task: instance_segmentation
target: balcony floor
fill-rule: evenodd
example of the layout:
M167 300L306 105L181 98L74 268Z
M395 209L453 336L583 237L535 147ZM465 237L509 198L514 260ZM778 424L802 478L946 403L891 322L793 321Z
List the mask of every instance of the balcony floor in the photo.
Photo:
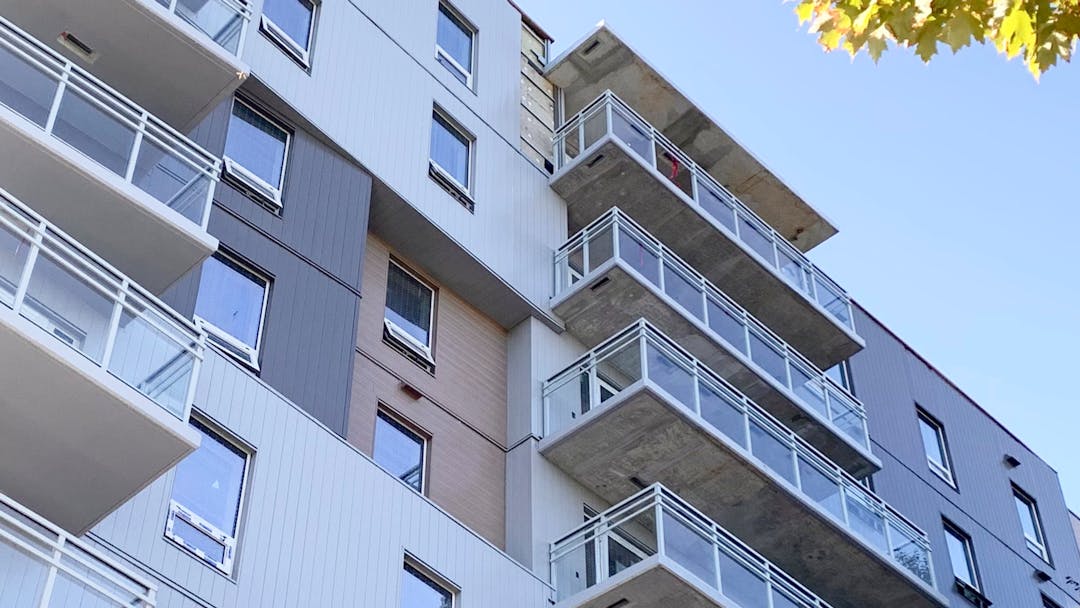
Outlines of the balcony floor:
M833 319L831 315L790 286L778 273L755 258L742 243L736 242L697 209L686 203L669 182L620 142L610 137L586 158L579 158L553 178L552 187L567 203L571 233L581 229L614 206L618 207L713 283L820 368L826 369L858 352L865 344L856 334Z
M73 534L80 535L200 445L197 432L130 387L5 306L0 306L0 405L0 490Z
M640 318L644 318L759 405L813 445L835 462L858 478L881 469L880 461L869 452L845 436L823 417L816 416L794 400L793 393L750 362L748 358L718 341L703 328L703 324L677 309L654 287L637 278L625 261L609 260L594 273L597 278L588 283L582 281L554 302L553 309L565 322L568 331L591 349Z
M613 504L639 490L632 479L645 485L659 481L837 608L865 608L869 606L902 606L906 608L939 608L946 603L942 597L839 525L775 474L745 456L741 450L680 407L670 403L646 383L637 384L577 421L573 427L541 441L540 450L546 457L579 482ZM855 584L851 581L874 581L873 585Z

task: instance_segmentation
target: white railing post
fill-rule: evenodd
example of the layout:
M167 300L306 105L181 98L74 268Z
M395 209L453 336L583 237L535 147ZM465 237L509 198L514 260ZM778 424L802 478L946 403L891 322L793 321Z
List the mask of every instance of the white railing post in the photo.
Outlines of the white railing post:
M46 224L42 221L36 228L18 284L13 302L13 311L17 314L19 314L27 293L29 285L43 241L46 228Z
M65 66L52 102L44 130L46 134L51 134L53 130L58 114L59 110L71 73L71 65L70 63Z
M53 550L48 572L39 603L39 608L48 608L51 602L51 597L59 571L59 564L61 563L63 555L63 548L66 539L62 536L58 536L56 545Z
M114 294L116 297L107 331L105 345L103 353L101 366L108 371L114 349L126 297L130 283L126 277L121 284L119 294Z
M131 149L131 154L127 166L124 179L128 182L133 182L134 175L145 131L146 131L149 117L147 112L143 111L140 117L139 129L136 130Z

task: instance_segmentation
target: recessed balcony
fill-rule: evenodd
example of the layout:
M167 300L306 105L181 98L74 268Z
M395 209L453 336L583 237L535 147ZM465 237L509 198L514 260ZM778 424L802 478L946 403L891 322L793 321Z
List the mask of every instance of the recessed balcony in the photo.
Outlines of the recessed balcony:
M595 348L544 383L544 435L539 448L543 455L581 484L613 504L650 483L662 483L834 605L849 608L872 606L930 607L947 605L934 584L930 545L925 534L833 462L642 319Z
M641 608L754 608L771 606L777 608L831 608L827 603L727 531L660 484L654 484L591 519L582 526L552 544L550 551L551 570L559 608L604 608L625 605Z
M125 567L69 534L44 517L19 504L7 496L0 494L0 606L10 607L61 608L76 606L153 608L156 604L156 587Z
M79 535L162 474L199 445L199 435L187 424L206 338L192 324L10 195L0 190L0 384L4 389L0 394L0 486L5 493L70 532Z
M555 256L556 293L551 308L565 321L567 330L591 348L639 318L645 318L701 361L854 475L861 477L880 469L880 462L871 454L865 412L861 403L696 271L617 208L611 209L560 247Z
M147 108L171 126L185 130L234 92L248 74L248 68L239 58L252 14L249 1L238 0L32 0L5 3L4 16L24 30Z
M0 155L0 184L17 197L31 201L37 211L152 292L160 293L217 249L217 242L206 230L212 198L220 171L220 160L58 54L0 18Z
M858 352L865 344L855 331L849 295L785 239L612 93L607 92L561 127L555 135L556 170L550 184L567 202L571 230L579 230L599 217L615 204L794 346L810 355L814 364L826 369Z

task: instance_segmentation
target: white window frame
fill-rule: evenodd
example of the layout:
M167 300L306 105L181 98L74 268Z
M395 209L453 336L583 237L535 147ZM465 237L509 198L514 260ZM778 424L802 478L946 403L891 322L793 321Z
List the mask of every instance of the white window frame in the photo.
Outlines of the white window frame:
M195 421L210 433L217 436L222 442L231 445L244 455L244 470L242 474L236 521L236 534L232 536L218 529L192 511L170 497L169 506L164 537L226 576L232 576L235 562L237 542L242 526L251 468L251 463L254 451L219 427L198 416L191 417ZM179 536L174 533L174 524L176 519L181 519L204 534L209 538L223 547L223 559L220 563L212 559L196 547L190 546Z
M1046 542L1045 532L1041 520L1041 515L1038 508L1037 501L1024 491L1014 484L1012 488L1014 502L1018 507L1020 502L1026 507L1028 515L1032 520L1037 538L1030 537L1024 529L1023 522L1021 522L1021 530L1027 549L1049 564L1050 558Z
M943 520L943 528L946 535L954 538L960 542L964 552L964 560L968 568L970 576L973 580L970 584L965 581L960 581L968 584L976 590L981 592L982 588L981 576L978 569L973 542L970 536L960 528L947 520ZM950 569L952 569L952 556L950 552L949 558L950 560ZM946 551L949 551L948 539L946 539ZM953 572L954 578L960 580L954 570Z
M409 421L384 405L380 402L376 412L376 424L380 416L404 429L421 440L421 483L418 492L426 496L428 486L429 461L431 438L431 434L423 430L417 425ZM375 444L377 440L377 433L373 433L372 457L374 461ZM395 477L408 485L415 490L413 487L399 477Z
M429 166L436 171L463 195L471 198L472 187L474 183L475 155L476 138L457 121L437 105L433 107L431 129L435 128L435 122L439 117L452 130L463 137L468 143L467 148L467 178L468 184L462 184L446 170L441 167L432 157L429 137Z
M458 10L447 2L440 0L437 12L435 54L437 60L444 60L450 64L449 66L439 61L448 70L452 68L465 78L464 84L471 90L475 90L474 79L477 63L477 49L478 29ZM471 42L470 46L471 62L473 67L471 71L462 66L452 55L440 46L437 33L439 14L443 10L460 26L468 32Z
M951 456L944 427L945 426L919 407L917 411L920 427L925 424L933 431L937 439L938 448L945 462L940 463L930 456L928 448L924 444L924 452L928 466L933 473L955 489L956 483L952 468ZM925 442L922 433L920 428L920 439Z
M384 326L388 334L396 341L434 365L433 349L435 332L436 290L429 282L410 270L404 265L392 258L388 261L390 266L394 266L417 281L431 293L431 304L429 314L428 344L423 344L405 330L386 317L385 308L387 307L384 302ZM389 279L385 288L389 289Z
M282 157L279 183L274 186L244 167L240 161L231 158L227 155L223 155L223 171L225 175L256 195L262 200L272 206L275 211L280 211L283 206L282 196L293 135L293 132L279 121L260 109L256 105L238 97L234 97L229 116L230 124L235 115L234 112L236 104L242 105L251 111L257 114L285 134L285 145Z
M320 2L313 0L298 0L311 5L311 14L308 24L308 48L304 48L300 43L296 41L269 18L264 12L260 17L260 30L292 58L302 65L306 69L310 69L310 49L314 45L315 27Z
M232 263L243 268L263 282L263 298L255 347L251 347L211 322L200 317L196 314L193 315L193 322L197 328L204 330L214 338L224 341L230 348L221 348L225 353L256 371L259 371L259 354L263 341L263 336L270 291L271 281L264 273L254 269L251 265L220 249L215 255L228 259ZM213 345L213 339L208 341Z
M401 584L404 585L404 577L407 575L406 568L410 568L414 570L421 576L440 588L451 596L451 608L460 608L460 600L461 588L453 583L448 579L440 574L434 569L408 552L405 552L401 570Z

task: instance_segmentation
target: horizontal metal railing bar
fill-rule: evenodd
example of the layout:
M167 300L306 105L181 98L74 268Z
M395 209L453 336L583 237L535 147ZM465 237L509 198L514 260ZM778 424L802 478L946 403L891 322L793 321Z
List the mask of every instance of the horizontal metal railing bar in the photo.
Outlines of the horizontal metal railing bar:
M778 256L782 252L809 274L805 287L792 285L798 291L816 302L819 298L813 281L818 280L843 302L847 312L847 319L841 319L830 311L830 315L854 332L851 298L843 288L809 260L803 253L793 246L769 224L699 165L631 107L608 90L569 119L554 132L553 140L556 151L557 171L567 164L562 157L566 138L572 133L585 128L586 123L608 107L614 108L644 132L653 143L662 147L666 153L677 159L688 168L695 182L699 178L720 198L724 199L735 211L736 216L747 221L766 234L772 245L776 247L773 261L766 260L771 267L779 271L782 266ZM686 195L695 207L701 208L700 202L694 195ZM612 127L609 123L603 132L610 134ZM587 149L580 149L578 155L584 154ZM735 239L745 243L737 234ZM755 254L762 255L755 250Z

